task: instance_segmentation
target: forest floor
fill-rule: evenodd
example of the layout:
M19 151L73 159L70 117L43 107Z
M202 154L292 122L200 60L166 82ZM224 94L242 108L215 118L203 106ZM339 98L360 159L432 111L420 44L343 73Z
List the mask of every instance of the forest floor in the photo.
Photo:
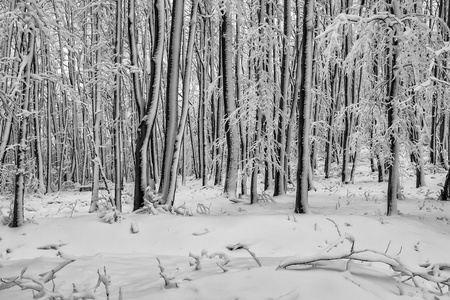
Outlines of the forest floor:
M125 196L124 212L118 222L111 224L102 222L96 213L88 214L90 192L68 191L46 195L27 195L25 204L27 221L23 227L12 229L0 224L0 277L5 285L10 277L19 276L23 268L27 267L24 278L29 275L39 278L38 274L50 271L66 259L74 260L56 273L55 279L45 284L47 290L54 290L69 296L75 284L78 291L92 291L98 299L107 299L103 283L93 292L98 278L97 269L110 275L109 299L135 300L140 299L306 299L310 300L389 299L450 299L447 286L440 291L436 284L418 279L421 288L415 287L411 280L406 281L384 263L354 262L348 264L346 260L331 260L315 267L279 269L280 261L291 256L305 257L320 253L345 233L353 235L356 249L372 249L400 259L404 263L415 268L424 263L450 263L450 202L437 201L438 195L446 173L440 172L426 176L427 187L414 188L414 178L404 171L401 178L405 199L399 201L400 215L386 218L386 183L378 183L375 175L364 169L357 172L355 184L341 185L338 178L324 180L320 173L315 180L317 191L311 191L309 201L313 213L309 215L293 215L295 196L293 190L284 196L250 205L245 197L235 204L222 196L220 187L201 188L199 181L191 181L177 192L175 207L183 204L192 210L193 216L165 214L155 215L131 213L132 198ZM16 287L0 290L0 300L33 299L33 292ZM12 195L2 195L0 199L1 210L7 216ZM204 249L209 253L200 259L200 270L195 270L195 260L189 254L200 255ZM351 246L349 242L342 242L329 251L343 251ZM210 208L210 214L197 213L198 203ZM228 250L226 246L240 244L247 246L249 252L244 249ZM168 287L160 274L161 265L164 269L164 274L171 278ZM227 255L229 262L222 268L226 256L209 258L214 252ZM132 195L132 185L125 187L125 195ZM131 224L140 232L133 234L130 230Z

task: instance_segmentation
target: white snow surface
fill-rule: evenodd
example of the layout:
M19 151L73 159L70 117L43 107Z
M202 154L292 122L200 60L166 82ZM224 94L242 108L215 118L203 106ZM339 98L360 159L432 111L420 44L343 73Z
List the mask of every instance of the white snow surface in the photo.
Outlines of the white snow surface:
M27 267L25 274L34 276L49 271L64 260L57 253L76 259L57 273L54 282L56 291L69 295L74 283L79 291L92 288L97 284L97 269L103 274L104 266L111 279L109 299L119 299L119 287L122 292L122 300L153 299L306 299L310 300L321 299L345 300L356 299L450 299L447 287L440 292L436 284L421 281L423 288L416 288L411 280L407 281L382 263L347 262L342 260L324 262L319 266L298 266L278 270L279 262L291 256L305 257L317 255L339 238L338 229L343 234L347 233L355 237L355 250L371 249L400 258L407 265L419 268L422 263L450 263L450 203L436 200L445 176L443 172L426 176L427 187L414 188L414 176L402 175L405 200L399 200L399 216L386 217L386 183L377 183L375 174L366 171L359 171L355 184L341 185L338 179L317 179L315 183L317 190L309 192L309 201L313 215L293 215L295 193L291 191L271 201L248 205L249 197L243 196L240 203L233 203L223 196L220 187L201 187L199 181L191 181L177 190L175 206L185 203L194 213L193 217L168 214L153 215L132 213L131 183L124 189L124 211L119 222L111 224L102 222L96 213L88 214L90 192L68 191L41 196L28 194L25 201L27 223L23 227L13 229L0 224L0 278L19 276L23 268ZM223 259L202 257L200 270L195 270L194 260L189 254L200 255L204 249L210 254L216 252L225 253L230 259L225 272L217 265L223 263ZM16 287L0 290L0 300L33 299L33 292ZM156 257L160 260L166 274L174 273L176 283L165 286ZM231 251L225 247L242 242L261 261L261 268L245 248ZM3 213L8 213L12 195L1 195L0 200ZM198 202L212 208L210 214L195 213ZM102 284L95 292L97 299L108 299ZM41 250L37 247L61 244L58 250ZM140 230L132 235L130 228L132 223ZM330 251L349 248L347 242ZM54 285L50 282L45 285L50 291Z

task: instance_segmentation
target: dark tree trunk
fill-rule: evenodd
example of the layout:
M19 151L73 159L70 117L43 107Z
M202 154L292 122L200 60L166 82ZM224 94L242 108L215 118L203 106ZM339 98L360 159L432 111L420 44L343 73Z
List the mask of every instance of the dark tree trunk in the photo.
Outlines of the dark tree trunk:
M19 120L19 130L18 134L19 138L19 142L16 161L17 169L15 179L15 183L14 198L12 212L12 217L10 225L12 227L19 227L23 225L24 219L24 205L25 183L26 155L28 146L27 131L29 115L25 114L29 109L31 101L31 92L30 94L31 84L30 80L31 76L31 67L33 59L35 43L35 31L33 30L34 26L29 28L28 39L28 44L27 55L22 58L24 64L26 62L25 72L24 76L25 80L23 84L23 96L18 94L18 98L22 96L22 110L23 114Z
M274 192L274 196L282 195L285 194L286 180L285 168L286 160L286 121L288 113L287 106L289 91L290 71L289 73L290 59L290 42L289 44L292 29L291 18L291 0L284 0L284 27L283 50L281 73L281 96L279 100L279 111L277 137L278 148L277 149L277 154L279 162L279 168L275 168Z
M159 189L159 193L163 204L170 204L173 199L169 199L170 185L171 181L176 179L177 173L172 168L175 150L175 143L177 134L178 118L178 101L179 79L180 64L181 42L183 22L184 6L184 0L174 0L172 8L172 18L170 40L168 59L167 83L165 108L166 114L165 139L161 178Z
M299 126L298 133L298 156L297 179L297 187L295 209L296 213L310 213L308 202L308 180L310 164L309 146L310 124L310 113L312 98L312 88L313 50L314 10L314 0L305 0L303 12L303 34L302 57L300 66L303 74L299 98L299 118L298 122Z

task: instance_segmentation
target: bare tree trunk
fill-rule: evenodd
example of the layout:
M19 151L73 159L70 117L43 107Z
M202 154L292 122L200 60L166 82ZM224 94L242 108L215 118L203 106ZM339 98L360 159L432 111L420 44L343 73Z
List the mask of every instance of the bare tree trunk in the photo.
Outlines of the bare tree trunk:
M171 169L172 175L170 178L170 184L166 203L169 209L172 207L175 198L175 194L177 179L177 174L178 164L182 146L189 105L189 99L190 83L192 64L193 50L196 30L197 16L197 9L199 0L194 0L192 5L190 26L185 66L184 70L183 95L183 102L182 111L175 143L174 147L175 149Z
M340 72L336 63L333 69L334 74L330 74L331 78L329 89L331 102L329 109L328 120L327 139L325 147L325 164L324 166L325 178L330 178L332 158L333 145L334 137L334 120L335 108L337 103L336 96L338 88L339 83L339 79L336 79Z
M15 179L15 189L12 213L12 219L10 225L12 227L19 227L23 225L24 219L24 205L25 183L26 154L28 146L27 145L27 132L29 113L29 107L31 102L31 92L30 94L31 84L30 80L31 74L31 67L33 59L35 43L35 36L34 25L27 29L29 30L28 37L28 52L26 56L21 59L23 59L22 64L26 64L24 77L25 77L22 105L22 112L19 121L19 143L16 162L17 168Z
M391 129L391 133L389 137L390 148L390 152L392 160L389 166L389 174L387 196L387 215L389 216L397 213L397 197L399 185L399 153L400 149L398 138L398 130L392 127L396 126L398 117L398 108L395 101L399 91L399 79L395 69L397 66L397 62L400 52L399 38L396 36L401 34L401 29L398 24L395 25L393 25L395 35L392 39L392 48L390 71L389 78L391 83L390 85L388 99L386 104L387 108L388 122L387 126ZM398 7L398 3L395 5L398 0L391 0L393 7ZM399 15L395 8L391 9L395 15Z
M299 126L298 133L298 156L297 179L297 187L295 209L295 213L309 213L310 211L308 204L308 176L310 165L309 145L310 125L310 113L312 98L312 84L313 76L312 72L313 66L313 48L314 12L314 0L305 0L303 12L303 38L301 66L303 75L299 98L299 118L298 122Z
M342 183L348 184L350 182L349 175L350 147L350 139L352 124L352 119L351 106L354 100L353 88L354 80L354 72L350 72L349 74L345 73L341 73L344 77L344 123L344 130L342 138L342 162L341 179ZM344 55L348 55L351 49L352 45L352 25L348 23L349 28L346 30L348 31L344 39ZM351 7L352 0L344 0L345 4L343 8L344 11Z
M121 144L122 137L121 136L121 108L122 110L121 99L122 77L119 69L117 69L115 77L114 103L113 112L114 125L113 129L114 145L114 179L115 183L114 192L115 190L114 196L116 208L120 211L122 211L121 193L122 185L122 163L121 157L122 153ZM114 52L116 69L120 66L122 62L122 0L116 0L116 26L115 47Z
M237 198L237 175L239 148L239 137L238 128L236 122L230 119L236 108L234 97L233 59L232 38L233 33L229 2L226 2L224 10L222 13L222 24L221 28L222 50L223 82L223 95L225 110L225 126L227 145L226 175L225 179L224 192L229 198Z
M222 122L224 114L224 103L223 92L217 95L217 99L216 114L214 115L216 127L215 125L215 141L216 139L215 153L216 159L215 164L214 185L222 185L222 172L223 158L222 160L224 150L222 145L218 144L218 140L222 137ZM220 86L224 87L223 80L223 73L222 56L224 51L221 49L224 47L222 38L219 38L219 59L218 74Z
M290 42L289 44L292 29L291 18L291 0L284 0L284 27L283 50L281 73L281 97L279 100L279 108L280 115L278 119L278 126L277 139L278 147L277 151L280 167L275 169L274 196L282 195L285 194L286 182L285 166L286 162L286 121L288 113L287 104L290 86L289 84L290 80L290 74L289 69L291 57L290 46Z
M180 64L181 42L183 22L184 4L184 0L174 0L172 10L172 19L170 41L168 59L169 63L168 65L166 99L166 116L165 139L161 181L159 188L162 203L171 203L172 199L169 199L170 185L171 181L176 179L177 173L173 171L172 166L174 157L178 120L178 101L179 79Z
M102 56L102 47L99 45L100 41L100 31L99 12L97 11L93 17L94 19L94 24L95 32L93 37L97 47L97 50L95 54L94 79L95 77L95 92L93 102L93 120L94 124L93 135L93 149L94 147L93 156L93 177L91 202L89 212L93 212L97 210L99 195L100 169L101 162L100 153L101 138L100 133L101 130L100 125L103 116L101 104L102 104L102 99L100 83L100 72Z
M135 156L135 178L134 201L133 211L139 209L143 204L144 191L147 186L148 179L147 178L147 160L142 159L143 153L147 151L147 149L144 145L144 140L146 135L147 125L142 121L145 115L145 102L143 98L141 82L139 75L138 55L136 31L136 23L135 0L128 0L128 34L130 49L130 55L131 67L135 70L131 73L133 86L133 97L134 97L138 112L137 120L139 125L138 126L136 141Z
M38 191L41 195L45 193L44 169L44 165L42 153L42 148L41 127L40 116L36 113L33 118L34 122L35 145L36 157L36 163L38 183ZM38 101L39 97L39 92L43 92L39 89L40 83L35 82L34 87L34 109L37 113L39 110L39 105ZM34 73L39 73L39 67L37 63L37 59L33 59L33 63ZM35 51L34 56L35 58L37 57L36 53L36 49L33 50Z
M133 88L135 100L138 108L138 128L136 140L135 155L135 178L134 201L133 211L139 209L144 203L144 191L150 183L150 179L148 177L149 161L153 161L153 175L157 181L158 167L153 152L150 153L151 157L149 160L149 148L155 150L155 146L157 137L154 134L154 125L156 121L157 108L160 97L163 57L164 42L165 36L165 0L155 0L154 7L156 17L154 27L155 27L154 38L155 43L152 54L150 83L147 104L143 99L140 79L137 72L133 74ZM137 50L137 43L135 23L135 0L129 0L128 26L130 45L130 52L134 67L138 69ZM148 146L152 141L152 147Z

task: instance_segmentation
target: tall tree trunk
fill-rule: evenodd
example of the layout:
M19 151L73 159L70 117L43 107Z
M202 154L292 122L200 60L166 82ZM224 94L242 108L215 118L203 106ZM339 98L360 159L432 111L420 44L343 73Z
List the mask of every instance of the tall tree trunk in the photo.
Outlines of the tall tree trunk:
M350 138L352 126L352 119L351 106L354 100L353 88L354 80L354 72L346 72L341 74L344 76L344 129L342 139L342 160L341 179L342 183L348 184L350 182L349 175L350 147ZM347 29L347 33L344 39L344 55L349 55L352 45L352 25L348 23L349 28ZM345 4L343 8L345 13L349 7L350 9L352 0L344 0Z
M189 99L190 83L192 64L193 51L197 19L197 9L199 0L194 0L192 7L188 42L185 67L184 69L183 96L183 100L182 111L175 143L174 148L173 160L171 167L171 173L169 189L167 196L167 203L169 210L172 206L175 198L175 194L177 179L178 164L181 152L181 146L182 146L185 128L188 113L189 103Z
M38 191L41 195L45 193L44 168L44 163L42 153L42 147L41 126L40 117L38 113L36 113L33 118L34 122L35 147L36 155L36 163L38 183ZM34 84L34 110L37 112L40 110L38 101L39 97L42 92L42 85L36 81ZM37 73L40 71L37 63L36 46L34 50L35 51L34 55L33 66L33 73ZM41 89L38 88L41 86Z
M336 79L338 75L339 69L336 63L333 69L333 74L330 74L331 78L330 83L329 90L331 102L330 104L328 118L327 139L325 147L325 162L324 166L325 178L330 178L332 158L333 145L334 137L334 122L335 108L337 103L336 96L338 88L339 79Z
M144 144L147 128L145 121L143 122L145 114L145 102L143 98L142 91L141 81L138 70L140 70L138 63L138 49L136 33L136 23L135 0L128 0L128 33L130 52L130 61L133 71L131 74L133 86L132 87L133 95L138 111L137 120L138 126L135 151L135 177L134 200L133 211L138 209L144 204L144 191L147 186L146 183L148 182L147 175L146 161L141 157L143 156L142 152L146 152L147 149Z
M305 0L303 12L303 33L302 56L300 67L303 75L299 98L298 145L297 187L295 209L295 213L309 213L310 211L308 204L308 176L310 165L309 143L310 127L310 113L312 100L313 60L313 46L314 14L314 6L315 0Z
M121 148L121 139L122 141L121 132L121 108L122 110L121 101L122 77L121 75L120 66L122 62L122 0L116 0L116 30L114 54L115 56L114 62L116 66L114 98L113 113L113 120L114 154L114 178L115 184L114 191L114 196L116 208L120 211L122 211L121 193L122 185L122 161L121 157L122 153Z
M287 105L289 90L290 74L289 70L290 62L290 40L292 28L291 19L291 0L284 0L284 28L283 53L281 71L281 96L279 100L279 107L278 107L280 115L278 119L278 124L277 141L278 145L277 152L280 166L275 169L274 196L285 194L286 182L285 166L286 162L286 121L288 113Z
M159 194L161 195L162 203L170 203L173 199L169 199L170 185L171 181L176 179L177 173L173 171L172 166L174 157L178 120L178 100L180 63L181 43L184 7L184 0L174 0L172 10L172 19L170 41L168 59L169 63L168 65L166 99L166 122L165 133L164 154L163 156L161 180L159 188Z
M24 77L25 81L23 84L24 89L22 103L22 112L19 121L19 143L16 161L17 169L15 179L15 189L12 213L12 219L10 225L12 227L19 227L23 225L24 219L24 205L25 183L26 156L27 148L27 132L29 113L29 108L31 101L31 92L30 94L31 84L30 80L31 74L31 67L33 59L35 43L35 36L34 25L29 28L28 39L28 44L27 55L23 57L22 64L26 64Z
M160 97L163 57L164 52L165 26L165 0L156 0L154 3L154 9L156 17L154 27L155 27L154 38L155 43L152 53L150 81L147 105L145 102L142 95L141 83L138 74L133 75L134 90L134 94L138 109L138 129L136 138L135 157L135 178L134 201L133 210L139 209L144 203L144 194L145 190L150 183L148 176L148 164L150 160L153 162L153 175L157 181L158 166L152 151L151 154L151 159L148 158L150 141L152 144L151 149L155 150L156 141L157 137L154 133L154 126L156 119L158 104ZM130 52L134 67L138 68L137 51L137 43L135 23L135 0L129 0L129 14L128 25L130 45Z
M95 55L94 78L95 78L93 106L93 121L94 125L93 132L93 170L92 191L91 202L89 212L93 212L97 210L99 197L100 177L101 176L100 171L101 159L100 155L101 133L100 125L103 117L102 108L102 93L100 83L102 52L102 48L100 45L100 33L99 10L93 15L95 32L93 38L97 48Z
M393 126L397 126L398 114L398 108L396 104L396 98L399 92L399 78L396 70L397 62L400 52L399 37L397 36L401 34L401 29L399 24L393 25L394 29L394 37L392 37L392 49L390 71L390 84L389 93L386 105L387 109L388 123L387 125L390 129L389 144L390 152L392 160L389 166L389 172L387 196L387 215L389 216L397 213L397 197L399 186L399 155L400 149L398 138L398 130ZM395 9L399 7L398 0L391 0L392 7L392 11L397 17L401 13Z
M235 93L234 88L233 63L232 34L233 36L232 22L230 12L230 4L227 0L222 16L221 34L222 44L223 88L222 86L225 111L224 115L227 146L226 175L225 179L224 192L229 198L237 198L237 175L239 151L239 136L237 124L231 118L236 109L236 104L234 99Z

